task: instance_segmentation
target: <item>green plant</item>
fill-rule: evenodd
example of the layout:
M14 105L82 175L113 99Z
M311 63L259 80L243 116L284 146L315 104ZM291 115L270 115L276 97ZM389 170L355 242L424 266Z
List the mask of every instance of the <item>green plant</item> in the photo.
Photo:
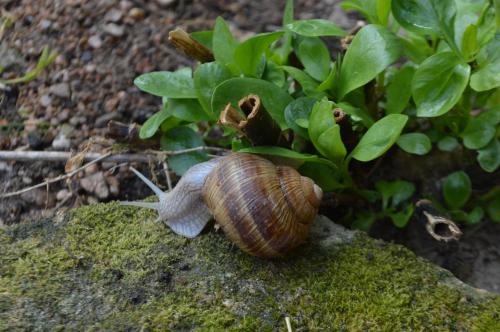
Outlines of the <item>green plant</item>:
M413 1L401 0L347 0L342 2L343 8L358 10L369 23L352 36L328 20L293 20L293 2L289 0L286 5L282 30L257 34L241 42L235 39L225 21L219 16L212 31L171 35L173 42L189 55L203 54L194 72L189 68L182 68L174 72L157 72L144 74L135 79L136 87L163 98L163 108L144 123L139 135L144 139L162 131L164 148L189 148L208 142L241 151L273 155L300 165L299 171L313 178L325 191L348 192L366 198L367 188L362 188L352 176L351 167L352 160L365 163L378 159L396 144L404 152L421 156L429 153L435 144L439 150L452 151L462 144L465 148L477 151L477 161L485 172L494 172L500 164L499 124L500 120L500 5L498 1L438 0ZM284 144L270 141L264 146L255 146L253 140L230 126L222 126L225 135L214 139L212 134L220 125L219 121L229 104L236 109L240 100L249 95L257 95L274 122L290 139ZM370 195L372 203L381 198L383 211L376 217L390 217L398 227L404 227L413 211L413 207L408 201L416 190L412 184L400 180L392 182L376 182L377 195ZM203 152L178 156L183 162L174 164L174 170L181 175L190 165L206 158ZM322 38L341 37L347 49L336 54L333 61Z
M43 70L53 62L57 55L57 51L51 51L47 45L42 52L35 68L25 73L23 76L5 80L0 79L0 85L8 85L13 84L26 83L33 80L40 75ZM3 70L3 68L0 68L0 74Z

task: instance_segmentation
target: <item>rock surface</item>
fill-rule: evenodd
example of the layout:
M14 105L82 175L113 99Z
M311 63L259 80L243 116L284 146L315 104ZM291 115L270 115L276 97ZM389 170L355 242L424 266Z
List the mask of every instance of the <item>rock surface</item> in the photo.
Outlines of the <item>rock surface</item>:
M309 241L286 258L268 261L249 256L230 244L223 235L210 229L198 238L190 240L179 237L155 220L154 212L110 203L83 207L52 219L0 229L0 330L194 330L285 330L285 317L290 317L294 331L327 330L500 330L500 297L468 286L455 279L450 273L419 258L403 247L368 238L365 234L347 230L320 216L316 222Z

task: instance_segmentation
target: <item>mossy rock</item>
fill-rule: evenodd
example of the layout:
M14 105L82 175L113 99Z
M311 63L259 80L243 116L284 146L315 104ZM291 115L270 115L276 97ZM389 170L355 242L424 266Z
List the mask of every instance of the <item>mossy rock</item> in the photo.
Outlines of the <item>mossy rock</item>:
M155 214L145 210L111 203L84 207L52 219L0 229L0 330L33 330L46 331L69 330L203 330L240 330L245 331L268 330L285 330L285 317L290 317L294 331L337 330L443 330L500 331L500 297L465 285L457 280L448 272L425 261L403 247L372 239L362 233L349 231L324 218L317 219L308 243L300 247L287 258L269 261L248 256L235 247L219 232L210 230L196 239L188 240L174 234L162 224L154 222Z

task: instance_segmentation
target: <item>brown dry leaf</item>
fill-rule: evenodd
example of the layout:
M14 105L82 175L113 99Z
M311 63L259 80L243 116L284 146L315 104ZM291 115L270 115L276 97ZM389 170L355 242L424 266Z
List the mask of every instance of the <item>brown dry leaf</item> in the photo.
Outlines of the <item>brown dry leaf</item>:
M86 147L80 152L75 155L69 159L68 160L65 165L65 173L69 173L80 167L83 163L85 156L89 149L89 147Z

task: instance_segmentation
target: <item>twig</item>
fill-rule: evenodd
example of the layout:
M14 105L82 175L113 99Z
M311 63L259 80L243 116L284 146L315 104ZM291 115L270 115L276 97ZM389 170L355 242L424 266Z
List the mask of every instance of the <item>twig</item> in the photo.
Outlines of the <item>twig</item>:
M50 179L38 184L13 192L0 195L0 198L5 198L9 197L16 196L29 191L40 187L47 186L52 183L54 183L71 177L82 170L98 162L111 156L111 152L103 155L76 169L69 173Z
M288 317L285 317L286 327L287 325L287 331L289 332L293 332L291 324L290 317L286 316Z
M151 150L138 154L123 154L107 155L107 161L114 162L148 162L153 154L161 157L165 157L199 151L205 151L222 152L226 153L230 151L224 148L205 146L198 146L200 147L169 151L161 151ZM71 152L53 151L0 151L0 160L15 161L65 161L72 157ZM88 152L84 156L84 161L91 161L102 157L104 154Z

